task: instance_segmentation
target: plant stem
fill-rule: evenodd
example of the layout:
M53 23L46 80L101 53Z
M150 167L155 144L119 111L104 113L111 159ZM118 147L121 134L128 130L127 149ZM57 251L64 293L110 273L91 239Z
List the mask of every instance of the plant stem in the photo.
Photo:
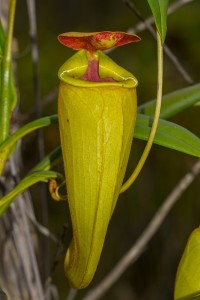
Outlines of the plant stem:
M8 30L4 49L2 65L2 74L1 85L2 89L0 95L0 143L5 140L9 133L10 122L11 106L9 94L10 94L10 77L11 61L12 57L11 53L12 49L12 39L13 35L14 19L15 14L16 0L10 0L9 5L9 13Z
M148 141L140 159L135 169L129 179L122 185L120 193L122 193L128 189L133 183L139 174L148 156L152 146L156 132L160 114L162 97L163 76L163 47L162 43L161 38L158 32L157 33L157 45L158 65L158 70L157 91L157 96L156 105L153 123L152 126Z

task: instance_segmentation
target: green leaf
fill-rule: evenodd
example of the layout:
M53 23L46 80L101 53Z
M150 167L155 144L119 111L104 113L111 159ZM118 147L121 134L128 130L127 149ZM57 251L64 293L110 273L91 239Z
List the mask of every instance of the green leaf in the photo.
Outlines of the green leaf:
M188 154L198 157L200 157L200 139L190 131L174 123L160 119L159 121L157 130L154 142L156 144ZM153 119L154 118L144 115L138 114L134 136L136 138L144 140L148 140L149 135Z
M191 234L189 238L178 267L175 283L174 298L176 300L187 300L196 299L194 300L200 299L200 287L199 283L200 273L200 228L196 228Z
M164 43L165 38L167 29L167 12L169 0L147 0L151 9L152 13L154 17L155 23L158 31L161 37L162 42Z
M200 101L200 83L198 83L198 84L181 89L163 96L162 101L162 105L161 109L160 118L164 119L168 119L176 115L186 109L192 106ZM152 116L154 115L156 100L152 100L138 107L138 112L147 115Z
M35 166L29 174L23 179L21 181L11 192L6 195L1 199L0 200L0 216L6 211L9 206L14 200L17 195L21 193L26 189L36 183L40 181L45 181L51 178L59 178L63 179L62 175L56 172L52 171L47 171L56 164L62 157L61 147L57 147L39 163Z
M56 115L52 115L50 116L49 116L38 119L26 124L19 129L2 143L0 145L0 151L5 148L7 147L11 147L20 139L29 133L35 130L43 127L48 126L52 124L57 124L58 122L58 116Z
M53 151L43 158L41 162L40 162L33 168L31 172L35 171L44 170L48 170L50 169L59 162L62 158L62 153L61 148L59 145L57 148L53 150Z
M29 133L33 131L42 127L48 126L52 124L56 124L58 123L58 119L57 115L54 115L50 116L38 119L27 124L23 126L19 129L13 134L9 137L2 143L0 145L0 175L2 171L6 160L11 152L11 150L15 145L17 141Z
M51 178L59 178L63 179L63 176L60 174L56 172L52 171L45 171L41 170L43 171L38 171L32 172L24 178L22 179L18 185L2 198L0 200L0 216L7 210L10 205L20 193L21 193L26 189L38 182L41 181L46 181L50 179Z
M199 157L199 151L200 147L199 142L199 138L197 137L186 129L178 125L162 120L160 120L158 130L155 139L154 143L192 155ZM4 164L16 142L23 137L29 133L33 131L42 127L48 126L52 124L58 124L58 115L53 115L46 117L30 122L19 129L2 143L0 146L0 173L3 168ZM148 140L150 130L152 121L152 118L144 115L138 115L137 119L136 128L134 135L134 137L144 140ZM58 156L61 156L61 151Z

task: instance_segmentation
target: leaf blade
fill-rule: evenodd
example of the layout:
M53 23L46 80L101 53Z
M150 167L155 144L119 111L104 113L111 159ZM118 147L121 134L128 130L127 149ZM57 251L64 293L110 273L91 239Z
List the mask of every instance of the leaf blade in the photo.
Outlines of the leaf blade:
M16 143L17 141L29 133L35 130L43 127L48 126L52 124L57 124L58 122L58 116L56 115L51 115L53 116L44 117L31 122L26 124L19 129L9 137L2 143L0 145L0 175L2 171L5 163L5 162L9 156L12 148Z
M62 175L54 171L49 171L39 170L41 171L37 171L29 173L26 177L22 179L18 185L13 188L10 192L0 199L0 216L7 210L10 205L20 193L21 193L26 189L40 181L49 180L47 179L54 178L63 178Z
M164 119L168 119L172 117L199 102L200 100L200 83L193 85L168 94L164 95L162 99L162 105L161 109L160 118ZM154 115L156 100L152 100L145 103L143 104L138 107L138 112L147 115L152 116Z
M176 276L174 294L174 299L179 300L200 299L200 290L199 283L200 269L199 265L200 259L200 228L195 228L190 235L183 253L179 264Z
M200 157L200 139L195 135L191 132L183 127L171 122L160 119L154 141L155 144L181 152L188 154L193 156ZM135 132L133 137L143 140L148 140L152 122L153 118L145 115L138 114L136 124Z
M163 44L164 42L167 30L167 12L169 0L147 0L151 9L152 13L153 14L157 30L159 33L161 37Z

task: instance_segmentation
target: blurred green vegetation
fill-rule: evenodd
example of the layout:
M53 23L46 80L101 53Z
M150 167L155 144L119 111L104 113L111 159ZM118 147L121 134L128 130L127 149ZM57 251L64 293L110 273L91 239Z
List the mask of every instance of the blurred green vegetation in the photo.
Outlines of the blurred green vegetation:
M170 150L154 146L142 172L132 187L125 193L121 195L111 221L99 267L90 288L96 285L119 260L139 236L158 208L180 179L192 166L196 158ZM197 178L175 206L158 232L137 262L127 270L117 283L113 286L103 299L122 300L137 299L141 300L172 299L176 269L189 234L200 222L200 211L199 190L200 178ZM57 38L58 33L70 31L91 31L114 30L124 31L136 25L138 21L133 12L120 0L84 0L37 0L36 6L38 33L39 59L39 75L41 94L41 100L58 85L57 70L73 52L58 43ZM199 34L200 22L199 14L200 8L200 1L193 1L169 16L166 43L180 60L195 82L199 82L200 74L199 62L200 44ZM139 104L156 97L156 43L149 32L145 30L139 34L143 40L139 43L125 46L110 53L111 58L133 73L139 79L138 94L138 100ZM17 63L18 85L20 93L20 107L23 114L27 114L34 108L33 85L33 74L28 33L29 29L26 5L26 1L22 0L17 3L15 30L15 37L18 43L19 53L16 59ZM49 227L59 238L62 233L64 223L69 223L69 215L66 203L55 203L49 198ZM164 56L164 94L188 85L168 58ZM200 108L196 106L176 116L173 121L184 126L200 136L199 116ZM61 300L66 298L69 287L63 271L64 252L53 275L53 282L58 286ZM27 169L31 167L36 160L35 153L35 140L32 136L24 141L24 162ZM47 153L59 144L59 133L56 125L45 129L45 149ZM130 175L143 150L145 143L140 141L134 141L127 174ZM146 1L132 0L145 18L151 14ZM43 115L47 115L57 112L57 99L44 109ZM56 246L51 243L51 260L52 266L56 253ZM40 208L40 199L35 199L36 213ZM69 238L68 231L64 247L66 251ZM77 298L80 300L85 291L81 291ZM62 171L62 163L57 168Z

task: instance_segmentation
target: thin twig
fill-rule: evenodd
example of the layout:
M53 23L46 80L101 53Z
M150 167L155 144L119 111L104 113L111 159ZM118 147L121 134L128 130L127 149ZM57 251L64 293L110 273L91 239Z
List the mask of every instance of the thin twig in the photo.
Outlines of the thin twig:
M29 19L30 33L29 31L31 42L31 49L33 68L33 75L34 93L36 109L36 116L37 118L41 117L42 109L40 96L39 75L39 54L37 42L37 28L36 15L35 0L27 0L28 15ZM41 184L40 195L42 202L42 207L41 212L42 222L47 228L48 224L48 219L47 198L47 194L45 185ZM49 244L47 238L42 240L43 243L42 248L43 252L44 272L44 276L47 278L49 274ZM38 132L38 146L39 160L43 159L45 154L44 147L44 137L42 128Z
M28 209L27 210L27 215L30 219L33 224L38 231L39 232L46 237L47 237L54 242L54 243L59 244L59 241L53 233L46 227L39 223L36 219L34 214ZM27 193L29 191L26 191L23 193Z
M57 244L57 249L53 263L51 267L51 271L50 276L52 277L60 260L63 250L63 247L65 239L67 235L66 233L68 228L67 224L64 224L62 232Z
M136 34L141 32L147 29L147 25L152 25L154 23L154 19L153 16L151 16L147 18L146 18L144 23L144 19L133 27L128 30L129 33L134 33ZM179 9L185 5L190 3L194 1L195 0L180 0L173 3L171 4L168 9L167 14L169 15L175 12Z
M57 289L55 285L54 285L50 282L46 288L45 291L45 300L49 299L54 300L59 300L60 298L59 299L59 294Z
M57 97L58 92L58 88L55 88L53 89L43 98L42 103L42 109L43 109L47 106L52 103L52 101L56 99Z
M35 253L33 247L33 242L31 238L30 230L28 221L26 216L23 195L19 195L18 198L18 204L22 213L22 219L24 226L24 237L23 237L26 241L26 245L28 249L29 257L30 261L27 261L24 259L25 257L21 251L21 243L18 252L18 254L22 256L21 258L24 263L24 264L28 264L27 268L25 268L25 270L27 277L27 284L28 284L31 283L31 273L32 271L34 275L35 284L37 287L37 293L41 300L45 299L44 298L43 290L42 286L36 258ZM10 164L12 175L16 182L17 182L21 181L18 175L18 171L15 163L15 159L12 155L10 158ZM29 289L30 295L34 298L35 291L32 288L31 284L30 284ZM16 240L16 247L19 243L20 242ZM13 214L17 213L15 212L17 211L13 210ZM31 266L32 270L28 270Z
M190 185L194 180L200 172L200 160L198 160L191 169L179 182L169 195L165 200L161 206L157 211L147 227L146 228L143 233L138 239L135 243L107 276L103 280L98 286L90 291L86 295L82 300L96 300L103 296L108 290L119 278L126 270L132 264L140 257L149 242L155 234L159 229L161 225L172 208L184 192Z
M66 236L66 231L68 228L69 227L65 224L64 223L63 229L61 235L59 239L57 239L57 249L53 263L51 267L51 271L48 278L47 277L46 281L44 285L45 289L45 295L47 295L47 293L52 292L52 289L56 291L56 287L52 285L52 278L58 264L59 263L62 256L63 250L64 241L67 235ZM50 297L46 299L52 299L51 297ZM54 299L58 299L54 297L53 299Z
M27 4L29 21L29 31L31 47L31 51L33 67L33 74L34 94L35 102L37 113L37 117L40 117L41 113L41 105L39 79L39 64L38 66L39 59L39 55L37 41L37 29L36 16L35 1L29 0L27 0Z
M42 111L57 98L58 90L57 86L56 88L52 89L42 100L41 103L42 107ZM33 115L36 115L36 111L35 108L32 108L28 114L28 119L31 119Z
M77 294L78 290L71 288L68 295L66 300L74 300Z
M182 65L178 58L175 55L165 43L163 46L163 48L164 52L173 63L174 64L176 68L185 80L187 83L192 84L194 83L193 79L191 77ZM152 26L150 25L152 24L145 19L144 19L140 12L133 3L129 0L123 0L126 5L133 11L138 18L140 20L141 20L145 27L145 28L149 30L149 31L156 40L156 32ZM133 30L130 30L127 32L132 33L137 33Z

